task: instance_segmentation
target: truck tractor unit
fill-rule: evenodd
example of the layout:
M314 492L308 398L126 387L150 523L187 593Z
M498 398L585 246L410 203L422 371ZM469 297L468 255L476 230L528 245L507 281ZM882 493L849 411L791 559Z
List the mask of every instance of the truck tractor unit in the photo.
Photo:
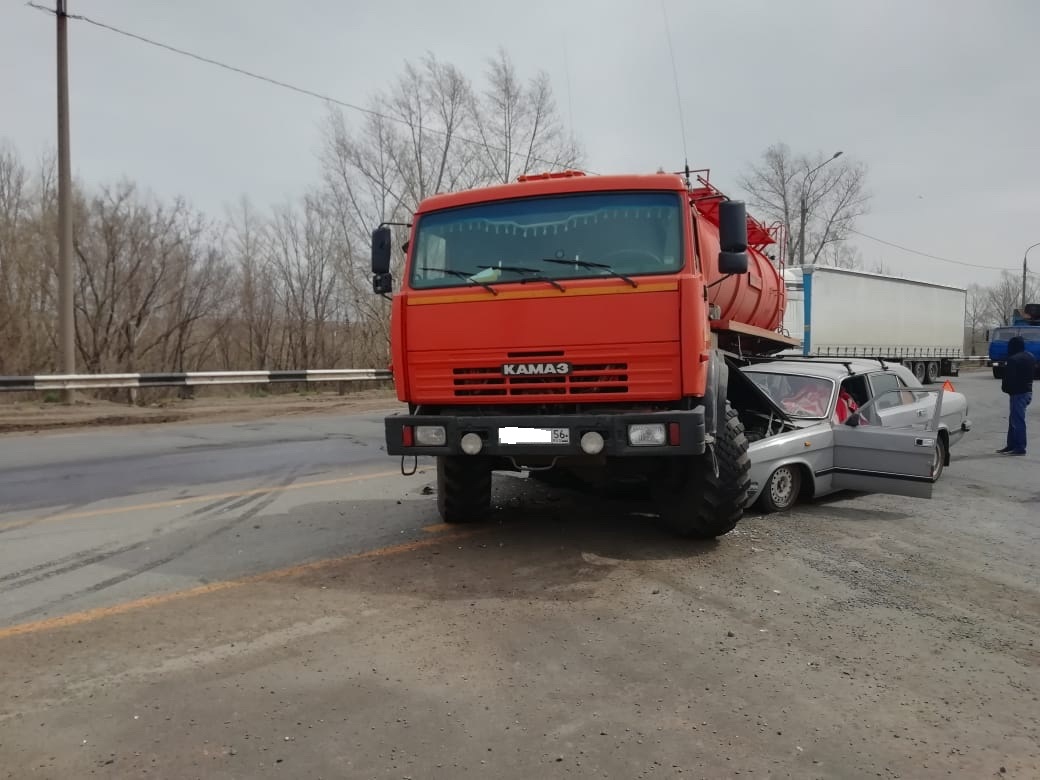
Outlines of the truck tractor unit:
M1032 303L1025 305L1020 309L1013 309L1011 326L996 327L987 337L989 341L988 358L994 378L1002 379L1008 356L1008 343L1013 336L1022 336L1026 348L1040 363L1040 304Z
M606 484L637 482L647 486L665 523L683 537L713 538L731 531L741 517L749 489L748 441L731 397L731 386L745 381L731 356L772 354L799 344L779 333L785 305L782 256L773 261L764 251L778 243L779 226L766 227L710 183L708 170L678 174L588 175L576 171L522 176L512 183L429 197L418 206L404 242L403 276L395 286L391 273L393 224L381 224L372 233L373 289L391 300L391 364L397 395L409 411L385 419L387 452L403 458L436 457L438 509L445 523L475 522L489 515L493 471L516 471L545 476L567 472L597 476Z

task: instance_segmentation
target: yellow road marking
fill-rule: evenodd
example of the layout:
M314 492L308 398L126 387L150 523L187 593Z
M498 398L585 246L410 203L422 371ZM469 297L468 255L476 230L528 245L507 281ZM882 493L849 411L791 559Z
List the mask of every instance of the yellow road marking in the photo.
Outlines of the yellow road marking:
M268 582L304 574L358 560L389 556L413 551L444 542L464 538L477 533L479 529L473 529L448 536L429 537L396 545L271 571L238 579L206 584L189 589L150 596L106 607L100 607L36 621L15 625L0 629L0 640L12 637L79 625L141 609L146 609L177 601L258 583Z
M438 524L429 525L422 528L423 531L430 533L441 533L453 529L455 526L445 523L436 523Z
M344 484L399 475L397 470L357 475L266 487L188 497L126 506L79 511L0 523L0 530L31 525L44 522L84 519L94 517L174 507L186 504L204 503L216 500L236 498L339 484Z

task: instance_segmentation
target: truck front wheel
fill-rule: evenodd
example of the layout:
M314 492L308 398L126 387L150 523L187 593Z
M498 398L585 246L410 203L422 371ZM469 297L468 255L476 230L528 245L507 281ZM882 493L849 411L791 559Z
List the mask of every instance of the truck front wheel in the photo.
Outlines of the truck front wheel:
M437 460L437 497L439 514L445 523L464 523L480 521L486 518L490 511L491 505L492 471L490 464L485 459L468 456L439 456Z
M750 486L750 462L747 439L737 413L727 403L725 425L718 431L714 448L715 458L709 453L688 458L678 458L671 462L665 474L653 481L654 494L662 520L674 532L680 536L701 539L711 539L730 532L742 517ZM718 467L718 474L715 473L715 461Z

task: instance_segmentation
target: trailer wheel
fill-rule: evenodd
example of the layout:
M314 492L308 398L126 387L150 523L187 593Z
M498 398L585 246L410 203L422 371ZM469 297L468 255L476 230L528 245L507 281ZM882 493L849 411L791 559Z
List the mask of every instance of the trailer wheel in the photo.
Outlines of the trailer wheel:
M910 366L917 380L923 384L925 383L926 377L926 368L924 362L913 362Z
M438 456L437 461L438 512L445 523L465 523L483 520L489 514L491 505L492 469L486 460L469 456Z
M697 539L710 539L729 533L741 519L750 488L750 461L744 428L737 414L727 402L724 425L716 436L714 461L710 454L672 460L665 474L653 480L652 489L663 522L677 535ZM717 477L714 466L716 460L718 467Z
M939 362L932 361L927 363L926 374L926 383L933 383L937 381L939 374Z

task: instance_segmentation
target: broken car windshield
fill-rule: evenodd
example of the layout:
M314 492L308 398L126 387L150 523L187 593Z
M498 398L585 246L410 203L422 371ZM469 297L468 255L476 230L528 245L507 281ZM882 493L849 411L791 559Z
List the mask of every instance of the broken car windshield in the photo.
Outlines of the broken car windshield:
M825 378L767 372L744 371L745 375L753 381L772 401L792 418L813 419L825 418L828 414L834 383L830 380Z

